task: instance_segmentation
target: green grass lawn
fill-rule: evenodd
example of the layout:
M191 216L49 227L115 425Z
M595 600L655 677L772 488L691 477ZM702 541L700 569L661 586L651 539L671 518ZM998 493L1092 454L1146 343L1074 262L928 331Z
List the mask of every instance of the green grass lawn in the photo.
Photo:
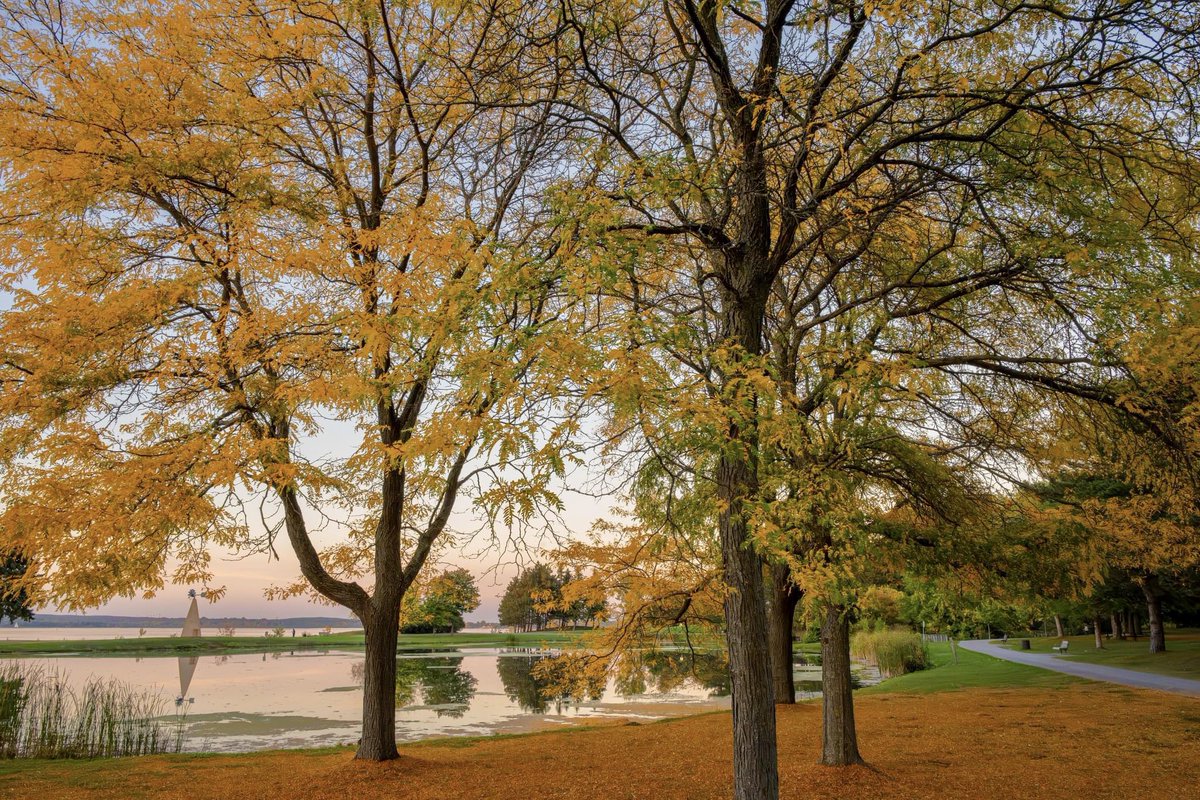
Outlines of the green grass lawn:
M32 655L75 654L88 655L157 653L166 654L214 654L238 652L266 652L309 648L325 649L362 647L363 635L359 631L325 635L304 637L238 637L214 636L190 637L151 637L79 640L0 641L0 655Z
M397 648L400 652L432 648L459 647L521 647L558 646L577 642L588 631L559 631L555 630L514 634L508 633L478 633L470 632L451 634L400 634Z
M1065 658L1115 667L1143 671L1172 676L1200 680L1200 630L1192 629L1167 630L1165 653L1149 654L1149 637L1143 636L1136 641L1104 639L1104 649L1096 650L1093 635L1066 636L1070 644ZM1059 644L1061 640L1056 638L1031 638L1031 651L1042 653L1052 653L1051 647ZM1019 647L1018 641L1010 638L1007 646L1013 650Z
M112 639L55 641L0 641L0 656L69 654L90 655L123 654L225 654L237 652L257 653L303 649L356 649L364 646L364 635L361 631L302 637L239 637L205 636L194 638L151 637ZM542 631L518 634L498 633L419 634L399 636L397 650L402 652L455 647L532 647L561 645L576 641L583 631Z
M939 642L927 645L931 663L927 669L889 679L875 686L858 690L865 694L896 692L921 694L970 688L1046 687L1056 688L1079 682L1076 678L1042 669L1009 662L957 648L957 664L949 643Z

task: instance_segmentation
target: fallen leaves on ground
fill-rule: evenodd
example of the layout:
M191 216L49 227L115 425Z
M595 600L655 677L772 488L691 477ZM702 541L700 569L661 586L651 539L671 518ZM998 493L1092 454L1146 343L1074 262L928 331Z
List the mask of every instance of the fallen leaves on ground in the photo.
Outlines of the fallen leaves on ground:
M812 703L778 709L782 798L877 799L1055 797L1169 799L1191 797L1200 783L1200 699L1093 684L1079 684L1059 689L972 690L920 696L895 694L859 698L857 717L861 748L870 766L843 768L819 767L820 708ZM405 747L399 761L381 764L355 762L350 752L301 751L213 757L151 757L91 763L44 763L0 776L0 798L136 798L206 800L261 798L388 800L497 800L515 798L699 800L731 797L731 743L729 714L717 713L653 724L622 724L464 743L442 742Z

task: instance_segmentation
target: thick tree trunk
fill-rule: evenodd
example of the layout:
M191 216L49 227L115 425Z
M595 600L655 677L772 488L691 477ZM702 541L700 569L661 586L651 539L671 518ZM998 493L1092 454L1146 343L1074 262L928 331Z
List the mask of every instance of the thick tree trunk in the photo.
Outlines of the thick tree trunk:
M1149 653L1165 652L1165 634L1161 612L1161 590L1156 576L1150 575L1145 577L1139 582L1146 600L1149 620L1150 638Z
M839 766L863 763L857 744L854 715L849 642L849 621L841 608L831 605L825 609L821 632L822 667L823 743L821 764Z
M725 583L728 589L724 605L732 696L734 800L777 800L778 784L775 712L762 559L749 541L747 502L753 502L758 496L758 449L755 394L742 373L742 366L735 362L721 380L732 404L727 440L717 467L717 492L724 506L718 520ZM770 283L753 284L759 270L742 264L726 264L731 284L723 297L723 338L744 356L758 356L762 351L762 329ZM746 368L757 373L756 363Z
M1057 635L1061 641L1065 636L1064 629L1060 615L1056 614L1054 616L1054 620L1056 627Z
M1120 615L1114 611L1110 616L1110 621L1114 638L1122 640L1126 637L1121 623Z
M1095 649L1103 649L1103 641L1101 623L1101 619L1099 615L1095 615L1093 619L1094 637Z
M722 514L720 527L725 579L730 588L724 604L732 695L734 766L734 797L738 800L776 800L778 793L776 730L767 629L767 618L761 559L747 543L747 524L738 501L737 507ZM721 462L721 485L735 486L747 480L748 465L743 461L727 458Z
M398 626L397 617L381 614L370 620L363 620L366 646L364 669L362 735L355 758L376 761L390 760L398 757L395 726L396 661Z
M795 610L801 597L801 592L791 579L790 569L784 564L776 564L771 566L772 582L772 598L769 627L772 671L775 700L777 704L795 704L795 689L793 659L793 626Z
M399 624L399 613L404 591L399 564L398 537L386 537L387 530L399 531L392 521L398 519L394 473L390 473L384 480L383 510L376 538L376 587L384 587L373 599L357 584L336 579L325 569L309 536L296 491L290 487L281 488L278 494L284 509L286 530L304 576L319 593L351 610L361 621L364 628L365 648L362 735L355 758L380 761L398 758L395 736L395 687L396 665L395 655ZM282 438L286 439L286 425L276 423Z

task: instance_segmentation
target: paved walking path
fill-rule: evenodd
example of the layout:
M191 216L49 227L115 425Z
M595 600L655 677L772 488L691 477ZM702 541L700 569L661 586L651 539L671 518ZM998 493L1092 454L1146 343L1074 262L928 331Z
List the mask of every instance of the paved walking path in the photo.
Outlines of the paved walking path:
M1195 680L1106 666L1073 660L1069 657L1016 650L993 644L986 640L966 640L958 643L964 649L1005 660L1092 680L1191 695L1200 697L1200 680Z

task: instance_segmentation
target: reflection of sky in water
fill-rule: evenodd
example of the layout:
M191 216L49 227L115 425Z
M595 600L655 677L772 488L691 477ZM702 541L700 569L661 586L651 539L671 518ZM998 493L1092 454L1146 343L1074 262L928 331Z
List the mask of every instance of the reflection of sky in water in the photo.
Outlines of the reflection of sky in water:
M179 635L181 626L177 625L168 628L88 627L22 627L0 623L0 640L27 641L39 641L43 640L60 641L155 638L171 638ZM268 634L273 635L275 628L246 627L242 628L234 627L232 635L242 638L262 638ZM285 635L290 636L294 629L297 637L321 635L325 629L299 627L285 629ZM203 635L220 635L217 627L208 626L202 628ZM362 628L333 628L331 632L361 632Z
M723 664L689 662L685 675L679 675L671 657L649 664L643 681L610 681L598 698L576 701L541 698L530 668L539 658L527 651L469 649L398 656L397 731L400 740L519 731L567 723L580 718L633 717L649 719L728 707ZM228 751L356 743L361 715L362 652L296 651L197 657L181 708L190 726L184 749ZM181 670L179 657L55 657L26 659L64 673L69 683L80 685L91 676L116 678L141 689L161 692L171 709L180 693Z

